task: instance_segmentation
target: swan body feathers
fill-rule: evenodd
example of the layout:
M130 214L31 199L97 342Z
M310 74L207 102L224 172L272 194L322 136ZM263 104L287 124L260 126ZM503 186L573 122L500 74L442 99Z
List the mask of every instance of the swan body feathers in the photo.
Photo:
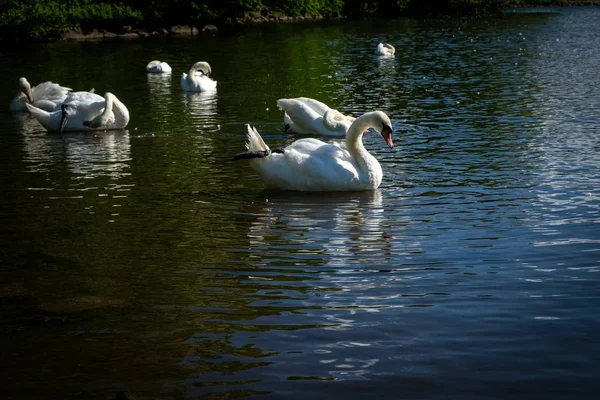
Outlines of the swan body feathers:
M347 116L319 101L311 98L299 97L301 98L280 99L276 101L279 108L284 111L284 121L286 133L313 134L317 134L325 136L344 136L355 118L350 116Z
M38 108L29 104L26 105L30 112L38 121L41 125L49 131L56 131L61 132L121 129L126 127L129 121L129 112L127 108L116 96L109 92L105 93L104 97L91 92L70 92L65 101L57 111L49 112Z
M194 64L187 73L183 73L180 80L180 84L183 91L192 92L207 92L216 90L217 82L210 78L211 68L207 62L201 61Z
M376 189L381 184L383 173L378 160L367 151L362 143L362 133L373 127L384 139L390 148L394 146L391 137L391 121L384 112L374 111L362 115L353 122L344 141L336 141L329 143L313 138L298 139L279 152L271 151L255 128L248 125L247 144L248 153L255 153L257 157L242 157L238 155L233 159L251 158L250 165L263 179L267 187L284 190L307 191L351 191Z
M11 111L18 112L28 112L27 103L47 111L53 111L59 107L63 103L71 89L49 81L40 83L33 88L24 76L19 79L19 86L20 90L11 102L9 107Z
M386 43L379 43L376 50L376 54L382 56L394 56L395 52L395 49L393 45Z
M149 62L146 67L146 71L149 73L168 73L172 72L172 69L168 63L159 61L158 60L154 60L150 62Z

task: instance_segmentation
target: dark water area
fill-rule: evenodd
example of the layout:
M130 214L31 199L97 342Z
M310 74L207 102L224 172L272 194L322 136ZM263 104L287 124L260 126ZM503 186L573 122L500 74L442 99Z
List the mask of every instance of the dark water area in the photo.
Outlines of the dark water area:
M595 7L525 10L489 19L401 20L265 25L238 32L186 38L152 38L126 41L32 44L16 49L1 48L0 137L3 143L0 171L0 341L3 399L108 399L125 389L140 399L320 398L401 399L590 399L599 392L600 328L600 9ZM362 193L300 193L268 191L246 162L231 162L232 155L244 150L246 123L254 124L272 148L295 140L282 132L283 114L274 103L278 98L311 96L353 116L376 109L386 112L393 121L395 149L391 151L376 134L364 135L365 144L385 171L380 189ZM12 115L7 108L22 75L34 84L50 80L75 89L114 93L130 109L131 121L124 131L50 134L27 115ZM209 61L219 90L213 95L181 93L178 77L199 60ZM154 58L171 64L172 76L146 75L145 65ZM393 43L397 57L383 60L373 54L378 42Z

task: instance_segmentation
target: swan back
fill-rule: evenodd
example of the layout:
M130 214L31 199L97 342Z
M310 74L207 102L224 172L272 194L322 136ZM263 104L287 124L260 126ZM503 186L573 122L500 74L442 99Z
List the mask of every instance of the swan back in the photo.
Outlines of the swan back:
M323 114L330 109L330 107L324 103L312 98L302 97L300 97L295 99L305 104L321 115L325 115Z
M146 67L146 71L150 73L167 73L172 72L172 69L168 63L159 61L158 60L154 60L149 63L148 63Z
M379 43L376 50L376 54L383 56L393 56L395 53L395 48L391 44L385 43Z
M278 108L285 112L284 122L289 125L293 125L293 132L304 134L318 132L320 121L318 120L322 119L321 115L306 103L296 98L289 99L279 99L276 101Z
M323 125L328 130L324 133L327 135L333 134L336 136L341 136L345 135L351 125L352 121L353 121L352 117L347 117L338 111L339 110L331 109L327 110L323 116Z
M286 126L286 132L293 132L303 134L314 133L325 136L344 136L354 118L346 116L336 110L332 109L325 104L316 100L308 98L293 98L289 99L281 99L277 100L278 107L285 112L284 119Z

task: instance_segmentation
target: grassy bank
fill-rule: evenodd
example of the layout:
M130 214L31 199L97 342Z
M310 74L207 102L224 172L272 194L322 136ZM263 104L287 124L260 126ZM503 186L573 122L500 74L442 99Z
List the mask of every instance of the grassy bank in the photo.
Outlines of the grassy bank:
M295 17L306 16L359 18L364 17L383 17L481 14L492 13L507 7L516 7L526 5L564 5L570 2L562 0L360 0L4 0L0 5L0 40L49 40L61 38L64 32L73 31L89 32L95 29L117 33L133 29L156 30L176 25L201 26L208 24L233 24L249 22L265 16L278 16Z

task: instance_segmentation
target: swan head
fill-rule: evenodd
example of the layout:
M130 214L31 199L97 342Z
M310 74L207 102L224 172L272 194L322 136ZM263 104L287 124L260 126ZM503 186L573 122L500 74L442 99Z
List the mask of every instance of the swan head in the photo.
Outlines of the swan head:
M195 63L191 68L202 73L209 78L212 71L210 66L207 62L202 61Z
M372 113L374 114L374 119L372 120L374 129L382 136L389 148L393 148L392 133L392 124L389 118L384 112L380 111L376 111Z
M21 91L27 98L29 102L29 103L33 103L31 86L30 84L25 77L21 77L20 79L19 77L19 86Z

